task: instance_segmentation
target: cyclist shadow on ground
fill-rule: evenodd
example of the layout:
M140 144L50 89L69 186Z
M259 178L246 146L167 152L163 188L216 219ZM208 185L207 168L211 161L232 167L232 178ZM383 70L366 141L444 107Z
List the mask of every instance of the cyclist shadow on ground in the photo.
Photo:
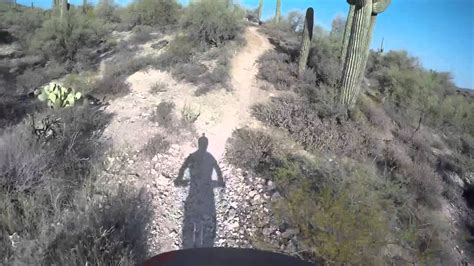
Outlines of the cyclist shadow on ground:
M184 208L184 215L182 237L182 248L213 247L216 233L216 211L213 188L218 187L224 187L224 183L221 171L215 158L207 151L208 143L208 139L204 135L198 139L198 150L189 155L181 167L177 178L174 185L181 186L189 185L189 191ZM184 179L186 169L189 169L189 180ZM217 181L212 180L213 169L217 176Z

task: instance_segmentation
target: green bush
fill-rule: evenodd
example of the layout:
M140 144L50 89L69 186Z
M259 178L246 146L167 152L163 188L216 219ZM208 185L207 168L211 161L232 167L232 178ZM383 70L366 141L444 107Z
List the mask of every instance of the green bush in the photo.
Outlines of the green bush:
M386 106L398 115L397 120L405 120L412 125L417 123L419 118L419 113L423 114L423 124L446 131L463 131L474 135L474 120L473 115L474 105L471 99L467 96L457 95L456 88L452 82L449 74L426 70L421 67L416 58L410 56L404 51L392 51L385 54L372 53L369 60L367 70L367 75L370 79L374 80L373 87L381 92L386 99Z
M266 172L274 167L278 162L279 158L284 155L284 143L273 134L273 135L268 132L252 130L247 128L242 128L234 131L231 138L228 140L226 148L226 157L229 162L237 166L259 172Z
M76 62L79 51L96 48L99 43L102 39L105 33L99 21L90 16L85 16L79 10L71 9L64 20L57 17L53 17L45 21L42 26L35 33L31 41L30 46L32 52L43 54L46 58L56 60L60 62L65 62L67 61Z
M244 14L243 10L239 7L235 5L229 5L227 0L204 0L200 1L194 1L189 4L182 19L182 27L191 39L201 45L201 47L220 46L226 42L234 39L239 35L242 30L242 25Z
M99 0L97 5L95 8L94 13L96 17L101 19L107 22L118 22L120 18L116 15L116 11L117 7L114 2L113 0Z
M391 210L395 208L392 202L384 199L383 182L376 177L375 170L349 161L337 161L337 165L304 158L295 157L290 159L280 167L276 169L275 174L278 189L282 191L283 199L276 203L275 208L278 214L284 221L288 221L291 227L297 227L300 231L300 247L309 260L317 258L332 264L365 264L372 265L382 263L384 258L380 255L392 233L389 223Z
M38 9L23 8L12 9L8 8L4 10L0 9L0 17L2 18L0 21L0 28L5 29L9 29L13 35L19 42L23 49L27 49L32 36L36 30L40 27L47 18L46 13Z
M129 5L122 15L122 20L123 20L132 25L167 26L165 25L177 24L179 17L179 11L180 7L176 0L136 0Z

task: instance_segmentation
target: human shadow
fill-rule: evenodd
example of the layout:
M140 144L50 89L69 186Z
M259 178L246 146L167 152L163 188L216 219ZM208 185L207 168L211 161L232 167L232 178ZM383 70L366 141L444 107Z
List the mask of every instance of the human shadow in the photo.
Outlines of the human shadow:
M180 186L185 186L189 185L189 191L184 208L184 215L182 237L182 248L213 247L216 233L217 222L216 221L216 211L213 188L218 187L224 187L224 183L221 170L215 158L207 150L209 140L204 135L198 139L198 150L188 156L180 168L178 176L175 181L175 185ZM184 179L186 169L189 169L189 180ZM217 181L212 180L212 176L214 169L217 175Z

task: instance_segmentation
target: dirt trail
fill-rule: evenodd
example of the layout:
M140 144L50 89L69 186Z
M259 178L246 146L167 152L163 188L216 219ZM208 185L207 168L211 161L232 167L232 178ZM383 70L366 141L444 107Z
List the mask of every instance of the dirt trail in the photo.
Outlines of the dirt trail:
M251 105L268 98L268 92L262 91L256 87L258 68L256 62L263 53L272 47L268 40L258 32L256 27L247 27L244 36L247 42L245 46L237 52L231 63L231 82L233 90L231 92L224 90L216 90L199 97L194 96L195 87L189 84L175 81L169 73L151 69L137 72L128 78L132 92L128 95L111 102L109 110L115 114L114 119L104 134L110 138L117 148L127 146L135 150L140 150L146 143L158 130L147 120L153 108L162 101L171 101L175 103L178 111L186 106L202 114L195 125L199 134L205 133L210 142L209 150L219 161L223 157L226 141L231 135L233 130L242 126L255 123L249 113ZM169 88L167 92L156 95L150 94L149 89L157 82L168 84ZM191 153L193 144L186 149Z
M233 130L237 128L255 123L251 118L250 113L250 108L259 101L263 101L268 97L265 92L258 89L256 76L258 72L258 68L256 62L261 55L272 47L267 38L258 33L256 27L248 27L245 32L246 45L233 59L231 63L231 74L233 91L230 100L220 103L224 109L223 116L220 122L216 124L207 130L207 134L210 141L209 150L218 160L222 158L224 154L226 141L231 135Z
M255 195L256 182L246 183L244 176L223 161L226 142L235 129L245 126L259 126L249 113L252 105L269 99L270 93L259 89L257 78L258 69L257 60L266 51L272 48L266 37L257 31L257 27L248 27L244 34L247 44L237 51L231 61L231 91L223 89L211 91L201 96L195 96L196 87L191 84L174 80L170 73L153 69L140 71L130 76L126 81L130 83L131 93L124 97L111 101L108 110L115 116L103 135L111 140L116 151L122 152L133 158L125 160L125 169L111 178L131 185L147 187L153 199L154 216L151 223L150 248L151 255L184 247L181 235L185 213L184 206L188 193L188 187L177 187L172 183L185 158L196 149L196 138L182 139L174 144L166 154L159 154L152 159L141 159L138 154L152 137L163 129L157 124L150 122L149 118L156 105L164 101L170 101L176 104L175 110L178 117L185 106L201 114L194 125L198 134L205 133L209 140L208 151L215 157L222 171L226 186L225 192L216 189L215 199L217 236L215 246L245 246L244 234L250 235L252 224L246 220L251 214L247 212L250 202L255 200L259 205L264 198ZM150 94L150 88L158 82L167 84L168 89L158 94ZM242 218L237 217L237 213L246 213ZM256 196L249 199L249 194Z

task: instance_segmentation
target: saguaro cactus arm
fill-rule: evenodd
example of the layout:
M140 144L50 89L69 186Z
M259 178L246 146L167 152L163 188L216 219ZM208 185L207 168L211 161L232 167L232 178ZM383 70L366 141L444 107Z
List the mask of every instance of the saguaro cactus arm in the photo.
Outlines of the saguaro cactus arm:
M375 0L372 7L372 13L375 15L377 15L385 11L391 3L391 0Z
M392 0L347 0L348 3L355 5L355 9L347 51L340 83L341 93L341 103L350 109L354 106L360 91L360 87L364 74L369 54L369 49L371 41L373 29L374 29L377 15L378 14L386 10L391 1Z
M66 0L61 0L61 5L60 9L61 7L60 18L63 19L64 19L66 14L68 10L68 1Z
M261 18L263 10L264 0L259 0L259 4L257 10L257 17L260 22L261 20Z
M277 0L276 7L275 22L275 23L279 23L280 22L281 12L281 0Z
M303 31L302 42L300 50L299 66L298 73L299 77L301 78L306 68L308 58L311 45L312 37L313 37L314 15L314 11L311 7L307 9L305 18L305 22Z
M342 44L341 50L340 61L340 68L342 69L347 53L347 49L351 32L351 30L353 19L355 9L355 5L350 5L350 7L346 22Z
M352 108L357 98L360 88L361 78L360 74L365 63L363 62L366 53L365 51L367 34L369 30L372 11L372 0L348 0L349 3L355 4L355 8L350 37L347 49L347 54L342 72L341 83L341 103L348 108Z

